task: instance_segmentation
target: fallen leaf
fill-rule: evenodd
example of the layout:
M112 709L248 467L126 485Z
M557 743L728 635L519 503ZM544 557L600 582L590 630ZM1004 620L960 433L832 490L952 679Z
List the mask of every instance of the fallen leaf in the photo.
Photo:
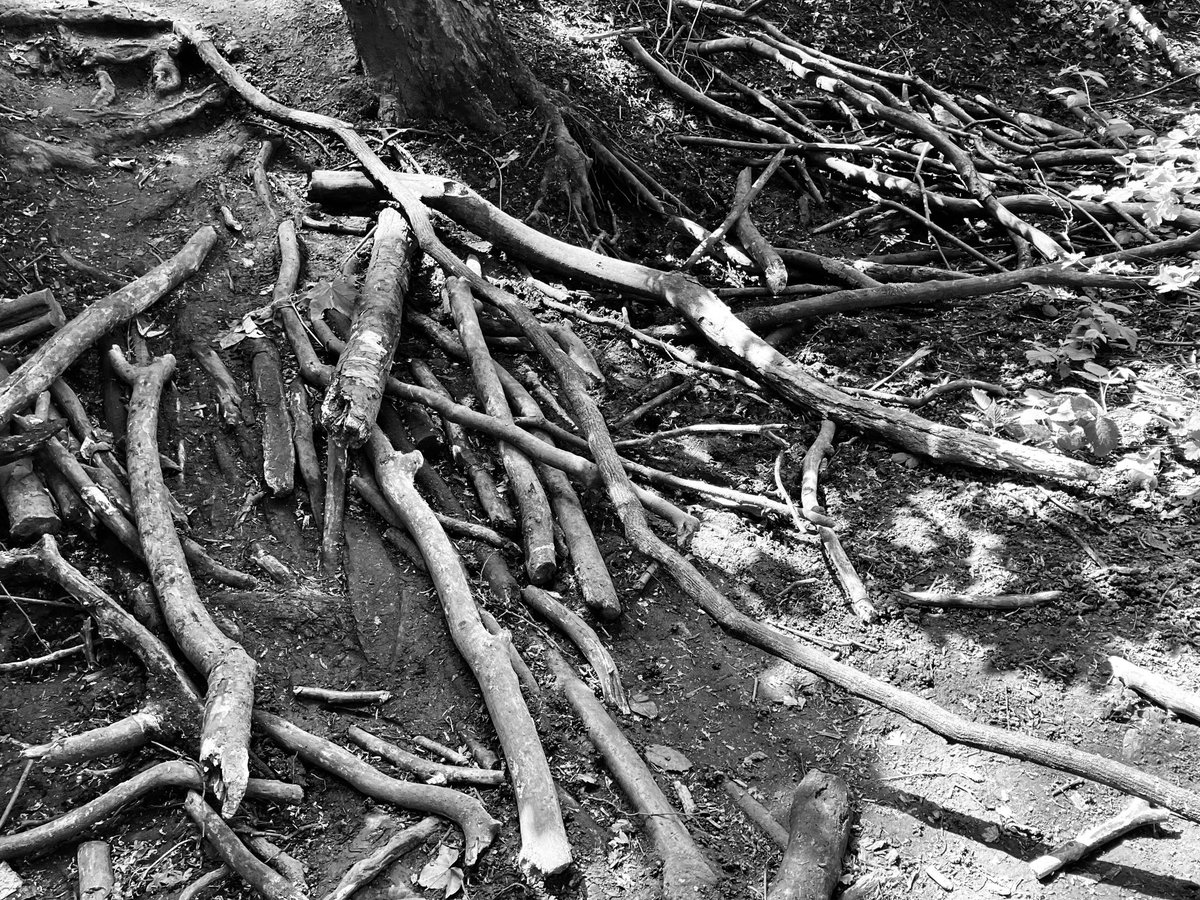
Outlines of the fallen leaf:
M463 882L463 871L454 865L460 856L459 851L445 846L439 848L437 857L426 864L417 877L416 882L419 886L433 890L443 889L445 897L449 897L461 890Z
M685 772L692 768L692 762L679 751L666 745L653 744L646 747L644 755L648 763L661 770L671 772Z

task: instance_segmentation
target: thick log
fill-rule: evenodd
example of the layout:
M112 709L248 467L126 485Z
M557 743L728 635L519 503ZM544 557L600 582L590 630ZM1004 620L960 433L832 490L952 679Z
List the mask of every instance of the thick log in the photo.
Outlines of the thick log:
M198 825L205 840L226 866L267 900L309 900L306 893L256 857L218 814L210 807L201 794L189 790L183 805L186 813Z
M277 716L258 710L254 715L256 725L287 751L298 754L306 763L318 766L341 779L366 796L405 808L440 816L457 823L465 836L464 862L473 866L481 853L490 846L499 830L499 824L475 798L451 789L402 781L387 776L349 751L301 729L292 723Z
M61 521L55 509L53 501L42 480L34 470L32 459L27 457L0 467L0 491L7 514L10 534L17 540L28 540L47 534L55 534L61 530Z
M247 342L251 356L251 370L261 431L263 470L264 481L270 494L275 497L287 496L293 492L296 456L291 423L285 396L279 353L273 341L268 338L259 338Z
M844 857L850 836L851 818L847 786L841 778L812 769L804 777L794 795L789 818L789 838L779 870L767 893L767 900L830 900L840 880Z
M516 797L521 835L521 865L546 877L564 871L571 863L571 853L547 760L533 721L521 695L519 684L504 647L482 625L460 557L430 509L414 488L413 477L421 462L419 453L399 455L377 429L368 445L386 495L421 550L431 577L443 606L452 639L475 676L509 764Z
M40 290L21 295L12 299L0 299L0 326L9 327L25 323L31 320L40 319L48 313L55 314L58 320L53 327L61 327L65 322L65 315L50 289L45 288Z
M40 392L47 389L75 360L104 335L144 311L196 272L216 242L217 232L210 226L202 226L175 255L133 282L89 306L46 341L0 385L0 424L7 422L12 415L34 400Z
M694 900L716 884L717 876L687 830L682 817L674 808L654 779L650 769L601 704L555 650L547 648L547 661L555 678L555 687L568 701L609 770L636 811L663 862L663 894L669 900Z
M321 421L329 435L351 448L357 448L367 441L379 409L401 327L404 297L407 292L415 246L413 233L402 215L393 208L385 208L380 214L376 228L371 258L360 297L356 306L346 349L341 353L322 406Z
M501 459L509 478L511 492L515 495L520 513L527 574L533 583L542 584L552 578L556 570L553 524L548 498L531 462L512 445L500 443ZM447 281L447 291L460 339L466 351L483 406L492 417L511 422L512 415L493 361L480 329L469 286L459 278Z
M115 882L111 858L111 848L106 841L87 841L79 845L76 852L76 858L78 878L78 900L113 900Z
M256 664L243 648L220 631L198 596L173 520L157 452L158 411L163 386L174 370L174 357L167 355L141 367L130 366L118 352L112 356L114 367L132 386L127 444L127 457L138 529L150 575L160 599L164 619L185 657L206 677L207 685L199 758L227 817L238 809L248 781L248 748Z

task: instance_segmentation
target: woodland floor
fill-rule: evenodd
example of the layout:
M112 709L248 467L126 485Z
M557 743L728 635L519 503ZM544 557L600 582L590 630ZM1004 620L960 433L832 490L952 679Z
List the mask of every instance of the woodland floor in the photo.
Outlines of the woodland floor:
M1200 466L1133 415L1157 394L1199 411L1195 301L1137 299L1126 322L1157 342L1115 358L1138 376L1105 398L1122 429L1122 452L1161 450L1158 490L1136 490L1114 475L1095 488L1072 490L921 462L861 436L840 433L824 484L827 507L873 597L882 602L896 589L1065 592L1054 604L1010 613L903 611L867 628L848 611L818 549L789 525L698 505L694 558L759 617L840 643L841 659L969 717L1076 745L1191 785L1200 769L1200 731L1110 685L1104 660L1111 653L1200 686L1200 539L1196 511ZM1107 898L1200 896L1200 827L1177 819L1156 833L1141 832L1041 885L1025 863L1125 804L1119 793L994 755L951 746L929 732L811 680L726 636L669 584L655 580L639 598L629 590L643 570L599 496L588 501L627 613L605 632L629 690L654 702L658 717L622 719L635 744L676 747L693 765L661 780L687 787L696 804L688 826L725 875L723 897L761 898L780 853L745 820L720 788L723 775L739 778L779 812L803 773L817 766L850 782L855 818L846 882L869 870L894 876L880 896L942 897L926 867L942 872L960 897ZM211 446L221 428L206 380L186 350L193 337L216 339L266 299L276 268L273 232L245 178L248 155L224 172L216 159L236 134L239 105L120 155L135 169L0 179L0 295L50 286L71 314L107 291L59 262L48 241L51 227L71 252L124 278L146 270L227 202L245 230L226 234L200 274L141 320L154 353L174 352L181 362L166 409L165 447L186 447L186 473L170 484L215 556L244 568L248 542L265 538L313 584L348 599L307 623L279 615L268 601L241 610L222 604L218 586L202 586L260 664L259 703L335 738L358 717L292 700L292 685L393 690L375 723L385 736L420 734L456 744L451 724L462 720L494 742L472 678L450 642L435 596L402 556L379 565L375 608L317 574L317 536L300 501L281 505L282 518L300 525L297 546L250 498L261 488L246 462L235 484L221 477ZM815 38L845 56L895 65L902 57L948 86L972 85L1039 112L1057 71L1072 62L1105 74L1114 96L1136 94L1170 80L1154 59L1090 58L1055 26L1037 27L1038 4L830 2L804 4ZM1060 387L1051 373L1025 362L1030 340L1058 342L1073 323L1073 305L1015 293L940 309L833 316L808 325L784 350L830 381L869 387L922 346L933 351L888 388L913 394L942 375L986 379L1016 390ZM711 225L721 220L736 171L715 149L677 147L658 135L682 129L682 113L611 42L575 43L572 38L638 19L548 0L544 11L510 9L511 23L537 72L590 107ZM165 2L159 8L237 37L247 50L241 69L284 102L361 120L369 94L358 78L338 5L330 0L255 0L243 3ZM568 823L592 898L652 897L654 856L570 712L550 699L536 713L554 773L585 805ZM78 659L6 679L0 699L1 796L7 798L20 771L18 745L108 720L137 706L142 671L122 647L104 643L93 667ZM335 883L374 804L262 743L259 755L282 776L304 782L309 797L300 808L248 807L241 825L262 830L308 864L315 894ZM435 124L402 135L427 171L458 177L519 216L528 212L545 157L534 118L514 114L508 133L485 138ZM173 795L138 805L98 829L111 840L125 897L169 897L212 864ZM37 30L0 34L4 114L26 133L72 138L88 127L76 114L96 89L86 71L23 75L9 55ZM788 484L817 424L732 384L702 376L678 403L637 423L635 433L699 422L789 422ZM656 444L661 467L760 493L773 493L775 445L759 438L711 438ZM106 768L33 769L7 828L26 827L86 799L168 752L157 746ZM777 185L754 208L764 231L779 243L847 256L910 247L899 235L840 230L810 242L792 194ZM636 388L669 371L665 363L592 326L577 326L610 376L602 405L615 417L633 406ZM14 601L0 604L0 659L22 659L69 640L80 620ZM503 788L483 795L505 830L466 883L479 900L525 896L515 859L515 812ZM650 217L612 197L621 249L666 266L688 252ZM30 897L73 897L70 852L15 862ZM307 232L306 283L326 281L356 239ZM1158 126L1200 108L1186 86L1156 95L1141 111ZM103 585L111 581L91 541L67 535L63 552ZM969 395L942 399L924 413L956 425L980 413ZM285 154L272 170L278 198L303 194L305 178ZM94 353L68 373L90 408L98 409ZM143 80L118 82L118 103L131 110L150 102ZM519 611L495 610L521 642L541 628ZM351 496L348 536L381 524ZM438 305L426 265L410 303L430 310ZM463 378L428 348L404 343L456 382ZM347 162L301 138L302 150L329 167ZM415 854L388 877L398 886L426 861ZM579 241L556 202L550 228ZM1069 530L1121 572L1097 565L1068 534ZM668 316L640 305L630 310L642 325ZM238 347L223 354L240 377L247 371ZM388 897L386 877L360 897ZM1196 16L1176 29L1196 40Z

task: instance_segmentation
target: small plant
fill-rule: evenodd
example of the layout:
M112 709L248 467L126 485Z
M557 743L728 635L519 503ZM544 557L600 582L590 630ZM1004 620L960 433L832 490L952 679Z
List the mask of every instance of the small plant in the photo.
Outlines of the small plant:
M1095 361L1106 351L1115 347L1136 352L1139 338L1137 330L1117 321L1114 312L1129 314L1129 308L1116 303L1104 301L1082 305L1078 308L1075 321L1067 337L1055 348L1034 340L1032 349L1025 352L1029 364L1050 366L1061 380L1074 375L1104 386L1118 382L1131 374L1125 369L1109 370Z
M1001 433L1011 438L1044 447L1055 447L1068 453L1086 449L1101 458L1110 455L1120 443L1120 432L1115 422L1106 415L1103 405L1077 390L1067 389L1054 393L1028 388L1015 406L1000 401L977 389L971 392L978 411L962 415L971 428L992 433Z

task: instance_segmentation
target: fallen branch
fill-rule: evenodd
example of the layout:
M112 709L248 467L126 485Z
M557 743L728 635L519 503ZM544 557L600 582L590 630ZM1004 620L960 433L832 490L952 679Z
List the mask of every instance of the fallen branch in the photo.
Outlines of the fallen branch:
M230 870L251 886L256 893L268 900L308 900L307 894L294 884L261 861L247 848L224 820L210 807L201 794L189 790L183 805L185 811L199 827L204 838L215 853Z
M765 285L772 294L777 294L787 283L787 267L780 255L762 235L751 218L747 206L736 222L735 229L739 240L762 274ZM738 207L752 188L751 180L752 174L750 168L745 168L738 175L734 197L734 207Z
M901 603L907 605L942 608L949 607L959 607L971 609L998 610L1007 610L1023 608L1042 604L1060 598L1063 592L1058 590L1052 590L1034 593L1014 594L975 595L959 593L924 591L896 591Z
M397 767L419 777L429 784L465 784L488 787L497 786L505 782L505 775L501 770L476 768L460 764L448 765L432 762L402 749L357 726L353 726L346 732L351 741L371 753L384 758Z
M325 895L321 900L350 900L360 889L368 884L403 856L435 835L440 827L436 818L428 817L395 834L383 845L369 855L357 861L343 876L335 888Z
M818 487L820 467L831 447L836 429L835 423L825 419L821 424L817 435L806 452L802 464L801 487L801 508L805 511L825 512L819 501Z
M153 792L174 788L199 789L203 784L195 763L176 760L156 764L94 799L49 822L16 834L0 836L0 860L8 860L45 851L83 835L94 825L122 808Z
M742 811L744 815L781 849L786 849L789 842L789 831L778 822L767 809L742 786L730 778L726 778L723 783L724 789Z
M1145 800L1139 799L1133 801L1119 814L1082 832L1075 838L1060 845L1046 854L1032 861L1029 866L1037 879L1043 880L1066 865L1081 859L1109 843L1142 826L1162 824L1170 818L1168 810L1151 807Z
M506 501L502 498L490 473L471 447L462 426L449 417L443 417L443 426L454 458L465 471L488 520L494 525L508 529L516 527L516 520ZM439 393L453 402L453 396L427 364L420 360L410 359L409 363L414 377L425 388Z
M217 232L210 226L202 226L178 253L146 274L117 291L90 305L47 340L0 385L0 424L6 423L15 413L36 399L37 395L48 388L78 357L107 333L144 311L196 272L216 242Z
M780 867L767 893L767 900L830 900L840 880L844 857L850 836L851 818L847 785L841 778L813 769L806 774L795 793L789 814L789 838Z
M546 877L564 871L571 863L571 853L549 767L533 721L522 698L517 678L501 644L482 626L460 558L426 503L417 492L412 479L421 462L419 453L401 455L395 451L377 428L368 446L386 496L420 548L442 605L453 641L474 674L507 758L516 796L521 834L521 865Z
M220 631L198 596L171 514L157 451L158 413L163 386L174 370L175 358L169 355L152 360L148 366L131 366L115 347L110 355L115 370L132 386L127 439L127 454L133 498L141 544L165 620L185 657L206 677L207 685L199 758L202 767L211 774L213 791L222 801L223 814L230 817L238 808L247 785L250 726L256 664L243 648Z
M1111 668L1113 678L1160 706L1178 715L1186 717L1200 724L1200 695L1181 686L1172 680L1133 664L1117 656L1109 656L1108 661Z
M553 523L548 498L531 462L513 446L501 442L500 453L520 513L527 574L533 583L542 584L552 578L557 568L553 536ZM482 404L491 417L511 422L512 414L478 323L469 286L460 279L450 279L446 287L459 336L467 355Z
M685 272L708 253L737 223L780 166L786 151L780 150L756 180L743 191L736 192L733 204L724 221L695 248L680 268ZM772 284L772 289L783 286ZM786 280L786 271L782 274Z
M663 863L663 894L669 900L692 900L716 884L717 876L687 830L682 818L656 783L648 766L590 690L574 673L569 665L553 648L546 647L546 659L555 678L555 687L565 698L583 725L590 740L604 760L607 767L638 814Z
M523 602L565 634L588 662L597 676L605 702L625 715L630 714L629 702L615 661L594 630L579 616L546 591L534 586L527 586L520 591Z
M401 807L440 816L456 823L464 834L464 860L467 865L473 865L494 840L499 830L499 823L489 815L482 803L470 796L451 789L402 781L387 776L352 753L324 739L306 732L287 720L257 709L254 714L254 723L284 749L298 755L307 763L318 766L346 782L361 793L380 801L394 804Z

